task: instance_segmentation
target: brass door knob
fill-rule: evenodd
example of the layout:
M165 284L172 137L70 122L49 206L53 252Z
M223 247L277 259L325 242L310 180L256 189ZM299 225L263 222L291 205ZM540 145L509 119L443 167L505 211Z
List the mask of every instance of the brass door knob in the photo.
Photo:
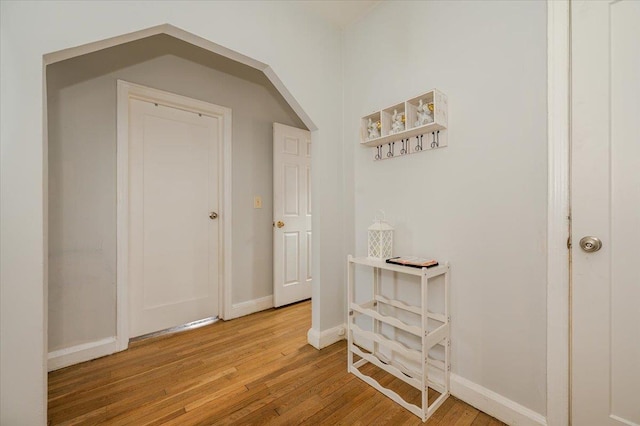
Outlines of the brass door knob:
M211 220L212 219L213 220L218 218L218 214L215 212L211 212L209 216Z
M285 223L281 221L278 221L276 224L277 227L279 228L283 228L285 225Z
M602 243L600 239L596 237L590 236L585 236L580 241L580 246L582 250L588 253L595 252L601 249Z

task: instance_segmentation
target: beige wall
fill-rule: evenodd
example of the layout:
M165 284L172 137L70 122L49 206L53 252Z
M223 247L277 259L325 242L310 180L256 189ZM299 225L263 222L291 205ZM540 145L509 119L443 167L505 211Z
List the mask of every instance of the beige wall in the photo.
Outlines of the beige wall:
M312 133L312 176L314 196L317 205L330 204L342 190L342 160L335 155L340 151L342 118L341 37L340 31L306 9L301 2L267 0L258 2L232 1L185 2L109 1L74 2L52 0L44 2L0 2L0 191L2 198L0 205L0 336L0 424L33 425L46 423L46 337L47 333L46 252L46 171L47 143L43 142L46 131L43 118L43 58L47 54L126 34L166 23L197 36L269 65L288 93L294 98L318 129ZM312 219L315 232L313 258L314 277L312 327L317 333L344 321L343 282L344 269L343 233L335 231L336 224L341 224L346 211L338 207L317 210Z
M451 263L452 373L492 391L544 416L546 404L546 243L547 171L546 2L537 1L431 1L427 2L397 1L381 3L364 18L345 30L344 154L354 167L344 169L354 204L346 208L354 213L354 253L366 253L366 229L379 208L395 227L394 248L398 255L432 256ZM372 149L358 147L360 117L423 93L435 87L449 96L449 147L374 163Z
M233 174L233 303L272 295L272 122L278 122L298 127L305 127L262 73L228 61L167 36L158 36L52 65L48 69L49 184L49 352L115 335L116 213L116 80L120 79L168 91L231 108L233 112L232 164ZM253 209L253 195L263 197L263 209Z

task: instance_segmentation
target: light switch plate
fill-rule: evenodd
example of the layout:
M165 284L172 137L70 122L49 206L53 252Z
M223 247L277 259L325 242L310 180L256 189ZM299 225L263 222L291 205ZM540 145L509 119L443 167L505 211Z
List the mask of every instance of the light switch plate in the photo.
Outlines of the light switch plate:
M260 196L254 196L254 208L257 209L261 209L262 207L262 200Z

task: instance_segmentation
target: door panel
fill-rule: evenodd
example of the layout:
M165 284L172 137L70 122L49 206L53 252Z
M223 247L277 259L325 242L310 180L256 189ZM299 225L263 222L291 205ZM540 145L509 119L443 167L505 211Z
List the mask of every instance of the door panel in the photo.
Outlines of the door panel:
M311 171L310 167L306 167L306 186L307 184L306 192L307 196L306 211L306 215L310 217L311 215Z
M218 208L217 166L218 162L218 119L135 99L130 102L130 250L131 337L137 336L218 315L218 221L211 220L208 215Z
M285 197L284 206L284 217L296 217L299 215L300 193L298 185L299 183L299 174L298 165L294 164L288 164L284 163L284 199Z
M300 254L299 239L299 232L286 232L283 234L285 242L284 245L285 263L284 272L285 270L284 284L285 286L299 283L300 279L299 274L299 266L301 259L299 259Z
M279 306L310 298L312 281L310 257L311 233L310 161L310 135L308 131L274 123L274 225L281 221L282 227L274 226L274 305Z
M637 263L640 259L640 140L640 30L640 3L627 1L611 6L611 131L611 329L611 414L619 419L640 424L640 306L640 270Z
M306 278L307 280L311 280L312 263L312 235L311 231L307 231L306 240L307 245L306 249L306 253L307 259L306 257L307 273Z
M576 425L640 425L640 310L640 270L637 266L640 260L640 136L640 48L640 2L624 0L615 2L573 1L572 6L572 248L572 423ZM596 252L584 252L579 243L584 236L596 236L602 240L602 248Z

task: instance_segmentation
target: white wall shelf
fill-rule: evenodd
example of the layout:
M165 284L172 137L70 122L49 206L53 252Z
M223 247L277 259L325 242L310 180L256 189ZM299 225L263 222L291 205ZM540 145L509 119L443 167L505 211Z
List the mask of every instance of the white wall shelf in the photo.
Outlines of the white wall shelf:
M450 329L449 304L449 263L431 268L415 268L389 264L383 261L364 257L356 258L348 256L348 371L353 374L420 418L424 423L450 395ZM421 304L416 306L381 295L382 270L406 274L420 277ZM421 394L421 406L410 403L401 396L365 373L360 369L367 364L372 364L419 390ZM354 282L356 265L373 268L372 298L364 302L356 303ZM444 298L440 312L430 312L428 302L431 282L434 278L444 276ZM418 337L420 344L420 348L413 348L381 332L383 326L392 327ZM381 312L381 304L409 313L420 318L419 325L409 324L400 319L401 315L392 316ZM439 344L443 350L442 359L430 356L430 350ZM360 317L370 320L372 331L366 330L357 323ZM428 391L429 387L441 394L430 404L428 402ZM404 364L397 359L406 359L412 361L413 367ZM354 356L360 357L354 363Z
M362 117L361 122L361 146L375 147L375 159L380 160L447 146L448 106L447 96L436 89L430 91L403 102ZM398 118L394 126L394 116ZM427 111L427 115L422 115L423 111ZM402 117L400 125L399 117ZM388 146L383 148L383 144Z

